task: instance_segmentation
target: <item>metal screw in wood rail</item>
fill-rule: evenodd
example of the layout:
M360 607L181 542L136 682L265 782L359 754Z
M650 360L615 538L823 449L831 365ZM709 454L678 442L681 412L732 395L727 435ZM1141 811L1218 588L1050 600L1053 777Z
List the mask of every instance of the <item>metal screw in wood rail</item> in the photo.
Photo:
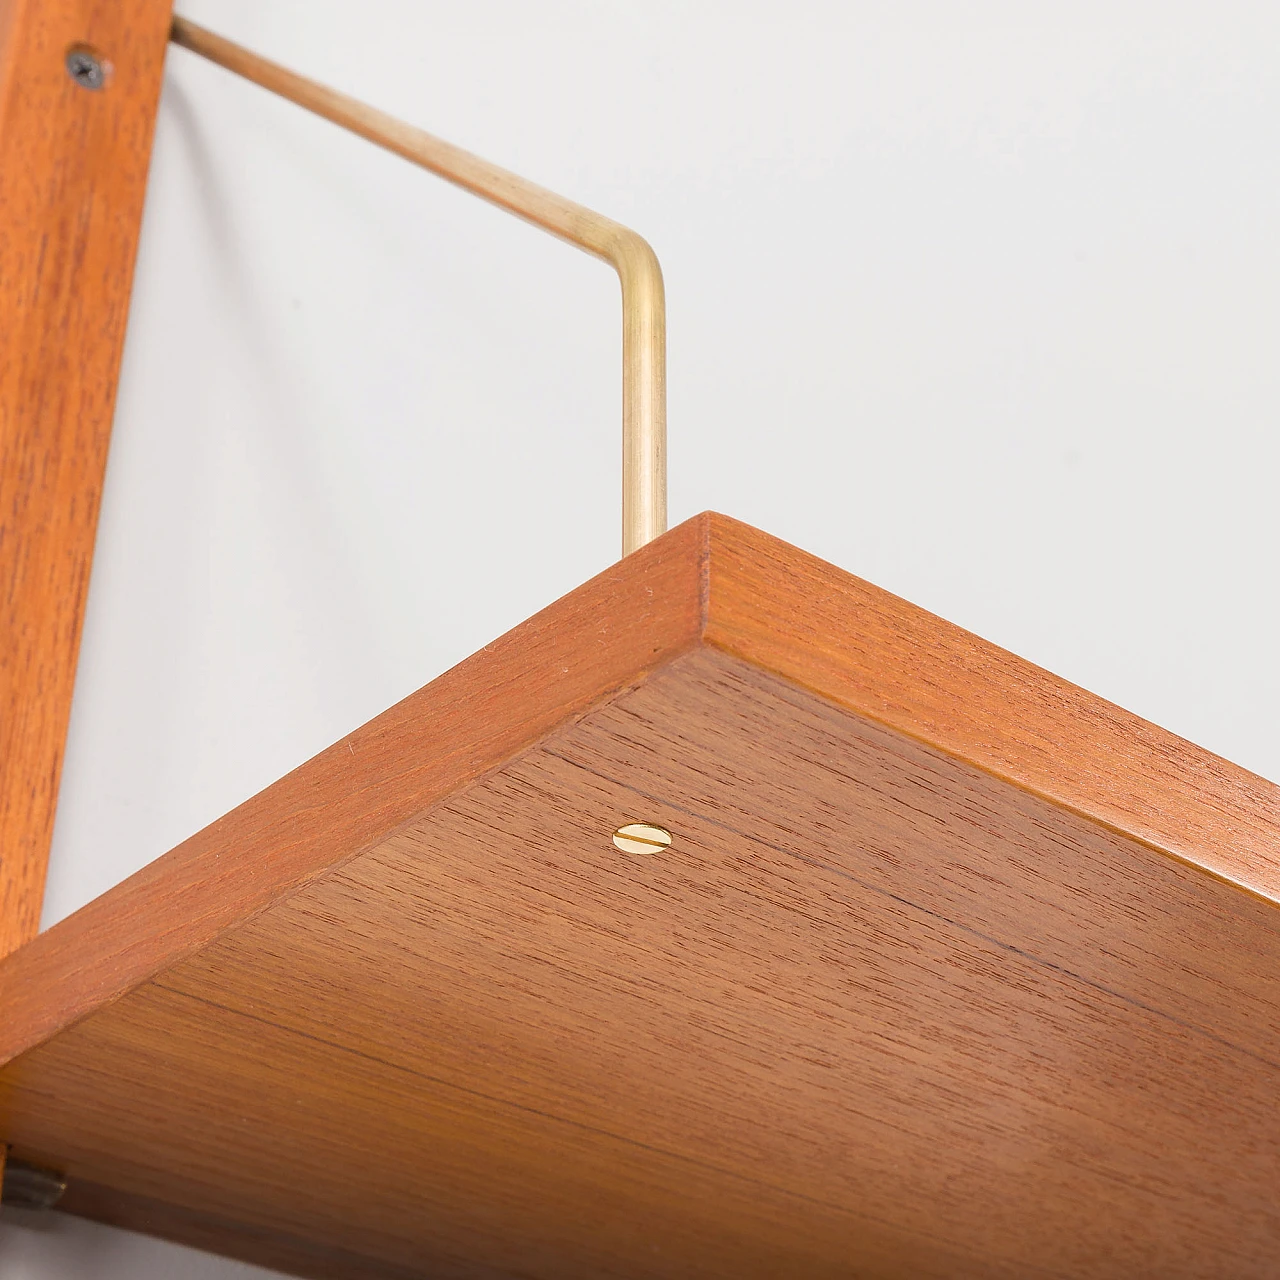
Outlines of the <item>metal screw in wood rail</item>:
M666 468L665 303L661 271L653 250L640 235L620 224L363 103L292 72L180 17L172 26L172 41L428 170L611 264L621 283L623 317L623 555L637 549L664 532L667 524Z
M66 1190L67 1182L65 1175L55 1170L14 1159L10 1156L6 1159L4 1150L0 1147L0 1205L29 1210L48 1210L56 1205Z
M0 957L19 947L37 933L111 427L154 125L172 16L170 0L0 0L0 617Z

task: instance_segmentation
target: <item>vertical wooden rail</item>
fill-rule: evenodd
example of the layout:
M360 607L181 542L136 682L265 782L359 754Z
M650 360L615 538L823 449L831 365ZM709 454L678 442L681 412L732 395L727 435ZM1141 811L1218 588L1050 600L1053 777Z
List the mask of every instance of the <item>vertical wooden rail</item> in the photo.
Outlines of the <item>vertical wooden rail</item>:
M0 956L37 932L104 472L155 118L171 16L171 0L0 0ZM100 55L109 68L101 88L85 88L68 73L67 52L78 45Z

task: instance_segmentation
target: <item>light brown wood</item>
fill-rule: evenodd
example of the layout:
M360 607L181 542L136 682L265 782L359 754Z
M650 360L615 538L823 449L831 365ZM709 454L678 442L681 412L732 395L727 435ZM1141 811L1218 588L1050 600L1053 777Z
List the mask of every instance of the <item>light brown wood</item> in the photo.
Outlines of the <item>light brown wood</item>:
M109 435L169 21L170 0L0 0L0 705L0 956L34 934L38 925ZM113 67L107 86L96 93L76 85L64 67L67 49L79 43L101 50Z
M71 925L68 920L28 944L9 966L0 963L0 1060L7 1059L128 990L308 882L373 846L395 829L540 739L550 729L616 693L697 642L702 628L701 582L695 567L705 555L706 522L695 520L643 549L499 639L73 915L75 941L60 945Z
M824 563L776 542L763 546L747 527L728 520L720 526L706 642L784 676L840 704L967 760L997 775L1266 896L1280 900L1280 788L984 641Z
M23 1157L67 1168L69 1208L308 1276L1271 1276L1280 1246L1280 915L1269 883L1278 789L755 530L707 515L659 539L0 964L0 1131ZM674 832L672 849L648 858L619 854L609 836L637 819Z

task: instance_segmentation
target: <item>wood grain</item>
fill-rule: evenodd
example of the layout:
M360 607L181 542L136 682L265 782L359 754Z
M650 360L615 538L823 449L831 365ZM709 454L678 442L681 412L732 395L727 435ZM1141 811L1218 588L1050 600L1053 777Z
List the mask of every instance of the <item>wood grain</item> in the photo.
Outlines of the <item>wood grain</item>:
M432 682L37 938L0 966L0 1062L7 1059L135 986L320 875L365 850L457 789L492 770L563 721L580 715L697 643L703 624L702 583L709 522L699 517L643 548Z
M1271 1277L1280 1248L1280 911L1266 895L1266 829L1277 789L764 535L706 515L623 562L288 778L0 964L0 1132L21 1156L69 1170L68 1208L314 1277L498 1276ZM609 834L631 820L658 822L676 835L671 851L645 859L619 854ZM1243 832L1231 849L1195 847L1196 832ZM1125 782L1084 785L1112 754ZM1065 764L1045 778L1052 738Z
M0 13L0 382L0 956L35 934L38 925L118 375L171 9L170 0L4 0ZM90 46L107 56L113 69L105 87L96 93L76 85L64 66L66 51L76 43Z
M1013 782L1274 900L1280 899L1280 787L938 618L777 540L762 541L748 525L716 516L705 641Z

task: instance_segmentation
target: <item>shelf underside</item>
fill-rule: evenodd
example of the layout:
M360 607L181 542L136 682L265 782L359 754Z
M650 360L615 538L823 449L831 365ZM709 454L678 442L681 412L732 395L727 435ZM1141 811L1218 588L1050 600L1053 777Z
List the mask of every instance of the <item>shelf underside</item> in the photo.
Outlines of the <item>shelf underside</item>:
M1280 914L1274 905L1277 789L808 557L721 517L702 517L583 588L1 964L0 1133L18 1155L67 1170L70 1210L314 1276L1271 1276L1280 1246ZM669 827L672 849L649 858L619 854L609 834L631 819Z

